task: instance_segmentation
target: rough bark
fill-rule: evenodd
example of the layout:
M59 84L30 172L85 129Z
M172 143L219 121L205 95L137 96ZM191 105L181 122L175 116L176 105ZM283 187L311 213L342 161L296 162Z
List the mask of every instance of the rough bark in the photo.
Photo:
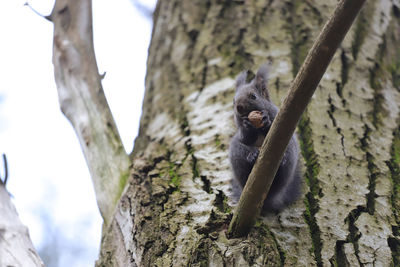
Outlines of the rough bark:
M304 195L295 204L280 213L260 218L248 237L228 240L225 235L234 202L231 196L230 180L232 176L227 158L227 146L234 131L232 105L234 78L243 69L255 69L267 60L271 61L270 94L275 103L280 103L312 42L336 4L337 0L321 1L203 1L159 0L154 17L154 26L149 54L145 96L139 136L132 155L134 167L113 217L103 233L102 246L97 266L373 266L399 265L399 191L400 137L399 122L400 84L399 63L400 15L398 1L369 1L334 58L298 128L304 160Z
M0 266L30 267L40 267L44 266L33 245L30 238L28 228L24 225L22 223L19 218L15 208L5 187L0 180Z
M95 190L98 206L106 225L110 220L116 204L119 199L128 176L129 159L124 149L101 85L101 76L99 75L93 47L92 16L91 0L85 0L77 1L57 0L50 18L54 24L53 62L61 110L73 126L78 138L90 171Z
M258 158L252 169L242 193L228 230L228 236L232 236L237 237L247 235L259 214L261 208L276 174L286 149L302 116L330 62L336 51L366 0L340 0L333 13L325 24L307 55L300 69L291 85L287 96L283 102L281 107L269 130L259 151Z

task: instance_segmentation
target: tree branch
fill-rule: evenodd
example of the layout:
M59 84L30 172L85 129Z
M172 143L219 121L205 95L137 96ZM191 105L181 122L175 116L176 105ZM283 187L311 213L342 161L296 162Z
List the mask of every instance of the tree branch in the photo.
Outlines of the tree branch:
M90 0L69 1L65 0L57 0L51 15L54 27L53 61L56 81L61 109L73 126L78 138L89 168L96 193L97 203L107 225L107 219L111 218L115 205L119 199L128 176L129 159L125 151L103 91L94 52L92 25L92 6Z
M229 227L228 232L228 236L235 237L245 236L250 230L259 214L263 202L267 195L276 173L285 150L290 139L293 134L301 115L304 111L334 54L364 3L366 0L341 0L338 4L333 14L323 28L321 32L308 54L303 64L291 86L289 92L262 145L259 156L256 162L245 186Z
M41 14L37 11L27 2L23 5L26 6L28 6L34 13L43 18L44 18L49 21L53 21L52 20L51 16L46 16Z
M11 201L10 196L6 190L4 185L0 184L0 261L0 266L22 266L43 267L44 265L37 253L29 236L29 232L26 226L21 223L15 208Z
M153 14L153 10L144 5L139 1L135 0L131 0L132 3L136 9L140 12L146 17L150 19L151 19Z
M4 174L4 178L1 178L0 176L0 183L1 183L5 186L6 186L8 177L8 166L6 154L4 154L2 155L3 159Z

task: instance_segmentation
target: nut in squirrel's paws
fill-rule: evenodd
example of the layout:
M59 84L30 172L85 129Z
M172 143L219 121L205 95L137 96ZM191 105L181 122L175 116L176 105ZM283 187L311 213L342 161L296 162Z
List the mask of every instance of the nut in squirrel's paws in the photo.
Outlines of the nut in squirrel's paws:
M263 127L262 118L262 112L260 111L251 111L248 116L248 118L251 123L255 128L259 128Z

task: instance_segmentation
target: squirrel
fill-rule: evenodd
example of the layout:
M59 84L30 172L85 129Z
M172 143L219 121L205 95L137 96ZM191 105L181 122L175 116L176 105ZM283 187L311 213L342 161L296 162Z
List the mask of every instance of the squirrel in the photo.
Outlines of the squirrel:
M271 102L267 86L268 80L268 65L265 64L260 67L252 81L248 83L246 82L247 74L247 70L240 73L236 80L236 93L234 99L234 114L237 130L230 143L229 152L229 157L235 180L232 181L234 196L239 196L257 159L261 145L270 128L272 123L278 112L278 108ZM301 176L299 165L299 146L295 135L293 135L289 142L279 167L262 208L263 213L268 212L278 212L297 199L300 194ZM261 128L256 128L249 119L248 114L253 111L261 112L262 118Z

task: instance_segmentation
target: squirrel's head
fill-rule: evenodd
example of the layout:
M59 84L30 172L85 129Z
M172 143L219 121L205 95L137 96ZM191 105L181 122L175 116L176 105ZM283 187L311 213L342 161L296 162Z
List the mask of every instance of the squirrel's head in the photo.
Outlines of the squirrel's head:
M234 104L235 112L241 117L246 117L251 111L256 110L263 110L266 100L269 101L269 95L267 87L268 77L268 66L269 65L265 64L260 67L252 81L248 83L246 81L247 75L247 71L244 71L239 74L236 80L236 93L234 99Z

